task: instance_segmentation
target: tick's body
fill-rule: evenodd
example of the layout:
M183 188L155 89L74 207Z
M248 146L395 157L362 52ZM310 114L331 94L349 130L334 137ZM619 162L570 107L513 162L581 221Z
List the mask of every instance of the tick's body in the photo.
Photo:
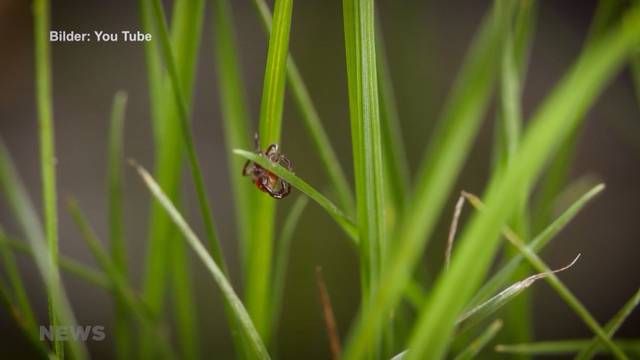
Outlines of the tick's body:
M281 199L285 197L289 194L291 189L290 184L271 172L254 162L248 160L244 165L242 174L245 176L251 176L253 181L258 189L267 193L274 198ZM277 144L270 144L265 152L263 152L259 149L259 145L257 135L256 136L256 151L259 155L264 156L272 162L280 165L291 171L292 167L290 160L285 155L280 153Z

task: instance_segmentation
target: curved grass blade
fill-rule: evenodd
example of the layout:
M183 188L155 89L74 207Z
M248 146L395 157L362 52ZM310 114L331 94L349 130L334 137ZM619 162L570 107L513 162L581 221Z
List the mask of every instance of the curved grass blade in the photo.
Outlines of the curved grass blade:
M547 355L560 355L573 354L580 351L590 344L591 339L569 339L571 340L549 341L520 344L501 344L496 346L495 350L500 353L513 354L521 354L542 356ZM614 344L626 353L635 357L640 356L640 340L636 339L628 340L616 340ZM609 349L600 347L597 351L598 354L610 354Z
M503 325L502 321L499 319L491 323L488 328L465 349L453 359L455 360L469 360L475 358L482 350L496 335L501 329Z
M458 319L457 324L460 328L459 332L463 332L482 321L512 300L531 286L536 281L553 275L568 269L576 263L580 256L579 253L576 258L569 264L561 268L547 272L543 272L529 276L523 280L517 282L502 291L490 299L483 303L466 312Z
M318 112L312 100L307 87L299 71L292 55L289 55L287 62L287 79L294 99L298 108L301 113L305 126L311 137L329 178L334 187L339 205L343 208L346 213L350 215L354 215L354 198L348 180L326 132L323 126ZM259 14L265 29L267 33L270 33L272 28L272 20L269 8L265 0L253 0L254 4Z
M396 238L397 248L393 253L380 284L379 292L373 302L372 308L361 313L353 329L345 349L344 360L361 359L372 342L378 335L391 309L397 305L408 282L438 218L444 203L471 145L491 95L497 69L499 49L505 26L497 26L495 15L484 19L478 38L474 40L440 120L439 125L428 148L416 181L417 186L407 207L404 218L399 225Z
M506 239L510 241L535 269L541 272L545 272L550 274L546 278L550 285L558 294L575 312L582 320L606 345L617 359L627 359L624 354L608 337L595 319L584 306L558 278L540 258L526 246L522 240L514 231L507 227L505 227L502 232ZM476 209L484 210L484 204L475 196L465 192L465 196Z
M57 316L58 325L69 326L76 326L76 321L64 289L57 265L52 264L51 253L47 245L41 224L36 211L17 172L4 143L0 140L0 186L5 194L5 198L13 212L14 216L29 242L38 270L48 293L52 298L52 303L56 306L53 310ZM85 344L77 341L71 341L67 344L74 359L88 359L88 354ZM55 271L50 270L55 267Z
M429 299L424 307L410 343L410 358L439 358L444 354L457 317L485 275L499 243L499 234L506 219L514 209L518 196L537 178L548 158L579 124L582 117L609 79L613 76L640 38L640 7L636 7L627 14L615 29L586 49L569 72L544 102L534 116L512 163L501 176L494 178L488 187L486 210L475 215L460 239L457 253L454 257L449 271L442 273L436 283ZM604 337L596 323L589 321L590 327ZM620 358L624 357L609 340L610 347ZM592 318L587 312L581 312L585 319ZM580 304L572 301L573 306Z
M605 189L605 184L599 184L594 187L584 194L530 242L527 246L532 252L537 253L546 246L548 242L555 238L558 234L588 203ZM517 254L488 281L482 287L474 297L470 304L473 307L493 295L500 287L504 286L524 259L523 254Z
M628 301L621 309L606 325L604 329L608 337L612 338L616 332L631 313L638 305L640 302L640 288ZM594 337L590 343L576 356L576 360L581 360L590 359L594 357L600 347L601 342L598 337Z
M210 272L232 311L234 317L247 346L249 346L254 358L262 360L269 359L268 353L248 313L222 270L211 256L190 227L148 172L143 168L135 164L136 169L154 197L162 206L182 233L185 239Z
M253 152L239 149L234 149L234 153L256 163L280 177L313 200L319 205L332 217L351 239L356 246L358 243L358 237L357 230L353 222L333 203L307 183L288 170L276 164L271 163L268 159Z

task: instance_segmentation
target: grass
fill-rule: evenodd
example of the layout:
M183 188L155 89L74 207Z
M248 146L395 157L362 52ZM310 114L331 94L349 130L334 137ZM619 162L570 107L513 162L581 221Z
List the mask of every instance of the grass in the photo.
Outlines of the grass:
M237 39L232 0L175 0L168 22L162 0L138 0L142 27L155 38L144 44L155 158L153 175L133 160L133 166L152 196L144 274L139 290L131 274L125 210L128 199L124 181L126 92L114 95L107 145L107 244L103 242L75 201L69 202L70 214L97 263L97 269L58 253L58 212L49 45L47 38L51 8L47 0L34 1L35 69L42 191L42 223L5 146L0 143L0 184L20 234L6 234L0 226L0 256L4 277L0 278L0 303L6 307L35 351L44 357L87 359L85 343L56 341L50 346L38 338L39 320L13 254L24 253L34 259L48 297L50 323L74 326L76 321L62 282L61 271L104 291L114 299L114 344L116 358L203 358L210 332L201 329L190 255L194 254L220 292L227 321L226 329L232 337L236 359L268 359L287 355L280 339L288 304L285 293L290 261L302 255L290 244L307 239L304 217L310 201L333 220L359 261L360 305L345 337L340 339L333 314L340 297L330 294L318 271L319 301L326 317L333 359L473 359L497 351L524 358L542 354L577 354L578 359L589 359L601 352L622 360L639 353L638 340L617 340L616 332L640 302L640 290L602 327L558 275L544 262L540 253L605 187L599 183L573 199L555 220L551 209L561 201L584 117L611 80L628 64L637 83L640 30L640 7L600 2L582 51L528 120L521 109L536 23L536 1L495 0L473 38L414 177L408 163L401 118L381 23L372 0L342 0L342 14L353 180L352 185L322 121L322 113L290 51L290 39L296 21L292 0L275 0L273 16L266 0L253 2L268 39L257 132L253 127ZM209 195L192 125L192 107L206 6L212 6L214 51L226 152L234 210L236 224L235 239L222 239L216 228L211 204L219 201ZM427 274L428 284L416 281L419 268L441 218L454 204L448 203L495 95L496 111L493 162L482 199L463 191L463 198L477 208L468 220L459 217L462 203L458 204L443 270ZM530 306L529 289L536 280L545 280L593 333L593 339L569 339L550 342L534 341L530 331L536 320ZM296 107L326 183L309 182L306 173L295 174L252 150L252 135L258 133L260 149L294 142L283 129L290 120L283 117L287 92ZM291 184L300 194L285 208L241 175L244 162L249 161ZM238 246L243 282L234 285L220 242L227 241ZM188 218L185 190L194 189L201 223ZM189 167L190 182L182 182L185 159ZM504 256L498 257L502 237L506 238ZM493 263L499 264L496 272L486 277Z
M51 92L50 47L47 37L50 19L50 4L48 0L39 0L33 6L36 61L35 71L36 75L36 87L40 149L40 156L44 220L45 226L45 234L49 250L50 266L49 272L57 274L58 250L58 225L56 181L53 118L53 109ZM49 306L49 319L51 326L59 325L55 294L49 294L48 298ZM55 352L58 357L64 357L64 346L61 341L54 341Z

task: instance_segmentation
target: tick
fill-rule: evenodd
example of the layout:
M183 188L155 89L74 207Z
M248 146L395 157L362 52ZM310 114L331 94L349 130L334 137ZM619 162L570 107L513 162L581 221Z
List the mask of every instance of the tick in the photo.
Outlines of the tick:
M281 199L287 196L290 192L291 188L290 184L275 174L264 168L251 160L247 160L242 171L242 176L250 176L258 189L269 194L272 198ZM280 152L278 144L270 144L265 151L260 150L258 134L254 138L256 150L257 154L265 157L274 164L279 164L291 172L293 168L291 162L284 154Z

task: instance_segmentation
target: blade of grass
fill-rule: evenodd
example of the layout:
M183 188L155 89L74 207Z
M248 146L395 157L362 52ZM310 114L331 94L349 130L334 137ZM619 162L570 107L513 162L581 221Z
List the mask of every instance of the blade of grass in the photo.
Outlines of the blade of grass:
M268 345L271 331L270 316L270 298L273 245L275 230L276 201L265 194L260 194L264 196L256 196L255 213L253 227L255 231L252 241L247 264L245 296L248 310L259 332ZM280 144L285 90L286 71L293 2L292 0L276 0L274 6L274 18L272 30L270 34L265 71L259 123L260 148L265 149L271 144Z
M510 228L504 227L502 232L505 237L511 244L515 246L518 250L537 271L549 273L549 276L545 278L550 285L558 294L574 311L581 319L610 349L613 355L618 359L626 359L624 353L609 339L604 331L598 323L585 307L557 277L541 259L525 245L521 238ZM475 208L484 211L485 207L478 197L465 192L465 196Z
M56 264L55 271L50 271L54 267L41 223L34 207L17 172L4 143L0 140L0 187L3 191L6 199L17 221L29 242L38 270L45 286L47 293L52 299L55 306L54 311L59 321L57 325L70 326L76 326L76 321L67 297ZM85 344L77 341L71 341L67 343L74 359L87 359L88 355Z
M184 238L204 264L213 277L221 292L229 304L240 330L243 335L246 342L256 359L270 359L267 351L251 319L244 306L236 294L221 268L217 264L215 260L209 254L198 238L171 202L148 172L136 164L136 169L154 197L166 211L176 226L180 229Z
M488 300L466 312L458 319L457 324L461 333L472 327L493 314L503 306L511 302L537 281L566 270L573 266L581 256L579 253L576 258L569 264L561 268L547 272L542 272L528 277L515 283Z
M384 196L385 187L382 154L382 140L378 98L377 72L376 67L374 9L373 2L369 0L344 0L343 7L346 58L353 153L356 194L358 237L360 241L360 251L362 302L364 308L369 308L371 299L377 290L382 262L381 255L385 241Z
M620 310L606 325L604 329L608 337L612 338L616 332L631 313L636 308L640 302L640 288L627 302ZM581 360L590 359L594 357L601 346L601 342L598 337L594 337L590 343L576 356L576 360Z
M543 356L544 355L559 355L576 353L585 348L592 341L589 339L573 339L569 340L550 341L520 344L501 344L496 346L495 350L500 353L515 354L523 354ZM630 355L640 356L640 340L635 339L631 340L616 340L615 345ZM611 354L608 348L600 348L596 351L600 354Z
M555 220L549 225L526 246L532 251L537 253L543 248L563 230L568 223L593 199L605 189L605 184L598 184L584 194L569 207ZM482 287L476 294L470 303L470 307L474 307L495 293L498 289L506 284L524 259L523 254L519 254L514 257L482 286Z
M173 305L178 329L178 333L182 358L195 360L200 358L199 341L197 321L197 311L194 310L195 304L189 259L185 248L185 244L175 237L179 235L174 233L170 238L174 240L171 246L171 261L173 266L173 270L171 275L172 281L172 288L175 298ZM178 231L172 227L173 232ZM179 245L174 243L179 241Z
M43 341L42 342L34 330L27 325L21 312L18 305L13 303L6 285L2 282L0 282L0 301L7 309L16 322L19 328L24 334L29 341L41 356L44 359L55 359L55 354L49 351L49 350Z
M52 96L51 92L50 45L48 39L48 35L50 24L50 0L35 0L32 9L34 18L36 93L40 149L40 158L42 189L42 196L45 230L50 260L50 273L57 273L58 233L57 201L54 134ZM55 326L59 324L55 311L56 307L54 294L48 294L49 314L50 325ZM56 356L64 359L64 343L55 339L54 346ZM51 278L58 278L57 274Z
M254 162L266 169L272 172L286 181L313 200L320 206L332 217L351 239L354 245L358 246L358 238L357 229L352 220L345 215L339 208L314 188L291 172L279 165L271 163L268 159L253 152L238 149L232 151L237 155Z
M2 226L0 226L0 256L12 291L13 297L12 303L15 303L16 309L19 311L21 320L24 324L25 331L36 333L38 328L36 318L29 300L12 252L6 241L7 239Z
M216 64L219 83L225 140L230 168L236 218L236 225L242 257L243 270L247 265L247 255L250 242L252 226L246 226L254 223L253 214L253 199L256 194L251 183L242 178L242 172L243 160L232 155L232 150L238 148L250 149L249 135L250 119L241 72L239 67L240 63L236 43L231 7L228 0L216 0L214 12L214 28Z
M341 348L338 331L329 293L324 279L322 273L322 268L319 266L316 267L316 284L318 289L320 300L323 310L323 314L331 351L331 360L340 360Z
M412 272L420 257L449 192L462 165L487 105L490 96L498 61L497 55L504 27L496 26L495 15L486 18L483 22L479 35L475 40L459 74L424 160L417 178L417 186L410 199L405 216L399 225L396 240L398 247L393 253L380 285L380 290L373 302L372 308L361 313L352 331L345 350L344 359L360 359L378 334L386 317L399 301L406 285L412 277Z
M183 142L179 106L174 95L172 80L167 78L162 66L161 44L155 41L145 43L145 53L147 62L150 99L156 157L155 162L155 172L159 182L174 201L178 196L182 171ZM189 283L188 268L177 268L179 261L167 262L168 253L183 254L185 249L175 249L184 246L183 242L172 237L180 233L173 228L171 222L161 208L153 203L151 209L148 251L145 273L144 292L149 303L157 314L162 314L167 281L157 274L171 273L171 283L176 286ZM204 15L204 0L177 0L173 5L171 42L175 51L175 60L187 109L191 106L198 50ZM180 339L184 348L193 353L197 352L197 347L192 340L185 343L183 339L194 339L188 334L198 330L194 314L191 319L183 316L184 312L180 311L180 305L191 302L189 292L174 292ZM141 0L139 2L143 26L146 32L152 33L156 40L159 36L154 25L153 7L151 1ZM142 357L149 357L154 345L145 340L142 344ZM194 308L192 302L189 307Z
M450 270L441 274L423 310L410 342L410 358L439 358L444 354L458 314L466 304L486 273L498 245L498 236L509 213L514 210L518 197L538 176L547 159L579 124L583 115L607 82L611 78L640 38L640 8L636 7L624 17L619 26L586 49L569 72L548 97L534 116L512 163L501 176L495 178L490 182L487 192L487 209L475 215L461 237L456 255L452 260ZM598 324L589 322L593 329ZM585 320L589 314L584 312Z
M163 356L172 357L176 357L172 353L169 340L165 337L166 332L163 325L158 326L149 308L137 298L135 292L117 263L113 261L111 257L101 244L95 232L91 227L85 216L80 209L75 199L71 198L68 202L68 208L71 215L82 235L82 238L85 242L95 258L108 276L113 287L113 294L123 306L123 311L126 315L133 314L137 317L143 327L145 335L149 335L154 339L157 348L161 350Z
M524 1L517 4L515 22L507 31L502 48L499 78L498 106L495 154L497 159L495 170L498 174L511 162L520 142L521 130L523 124L521 102L526 67L531 46L531 36L535 20L536 8L536 1ZM509 303L505 310L505 330L501 335L510 342L526 342L531 340L532 325L533 319L531 315L531 300L528 293L520 296ZM524 192L520 196L520 200L508 223L529 241L528 193ZM526 276L529 269L525 266L521 266L510 280L513 282ZM508 246L504 252L509 256L515 256L518 252Z
M127 273L127 266L126 249L124 241L124 230L122 162L123 156L123 129L127 98L127 94L121 91L115 94L112 107L109 140L109 149L107 174L108 180L108 204L111 253L113 261L125 277ZM114 297L115 309L115 331L116 355L118 359L128 359L131 355L132 339L128 317L124 309L124 304L118 299Z
M387 59L387 54L379 15L376 20L376 51L380 105L380 117L381 121L383 154L385 174L387 175L386 192L388 200L386 208L386 216L390 218L387 223L394 225L401 216L405 206L406 198L410 186L409 182L410 176L408 162L400 125L400 120L398 112L391 74ZM387 231L392 232L393 225Z
M271 303L272 319L273 328L277 331L282 309L282 302L286 277L291 242L294 233L298 225L303 212L309 202L307 196L298 196L292 207L289 211L277 242L277 251L275 259L273 286L273 295Z
M337 195L337 199L339 204L347 214L354 215L354 201L352 192L348 180L332 145L323 126L318 112L311 98L307 87L303 79L292 55L289 55L287 62L287 79L297 107L298 107L307 130L311 137L329 178ZM268 6L264 0L253 0L254 4L259 14L265 29L266 33L270 33L272 26L272 17Z
M499 319L491 323L487 329L477 338L470 343L468 347L455 357L455 360L469 360L475 358L483 349L496 335L501 329L503 324L501 320Z
M485 330L479 337L475 339L461 352L455 357L455 360L474 359L483 349L495 336L501 329L503 325L503 320L497 319L488 326ZM393 357L391 360L401 360L406 358L408 351L406 350L401 353Z
M549 165L539 187L538 194L533 202L532 213L532 231L540 231L550 221L555 200L567 183L580 135L580 129L578 126L571 134L559 149ZM621 2L604 0L599 2L592 20L587 38L585 42L585 47L602 37L620 16L613 16L623 12L620 10Z
M89 284L108 290L111 290L111 284L104 274L91 268L90 267L75 260L59 254L59 265L62 270L80 279L85 281ZM26 244L22 241L11 239L1 241L13 250L26 254L33 258L34 257L33 253L28 244Z
M224 274L228 274L227 268L216 232L214 224L202 173L195 148L194 141L190 126L188 110L184 95L181 89L177 67L170 42L163 8L160 0L152 0L152 11L155 24L159 34L162 54L168 72L173 95L177 105L180 123L181 132L186 150L192 177L195 187L202 218L205 226L205 231L213 258L220 267ZM232 313L234 304L227 301L225 304L225 312L227 316L231 330L232 337L240 333L237 328L243 324L238 324ZM235 340L235 344L239 344L239 341Z

